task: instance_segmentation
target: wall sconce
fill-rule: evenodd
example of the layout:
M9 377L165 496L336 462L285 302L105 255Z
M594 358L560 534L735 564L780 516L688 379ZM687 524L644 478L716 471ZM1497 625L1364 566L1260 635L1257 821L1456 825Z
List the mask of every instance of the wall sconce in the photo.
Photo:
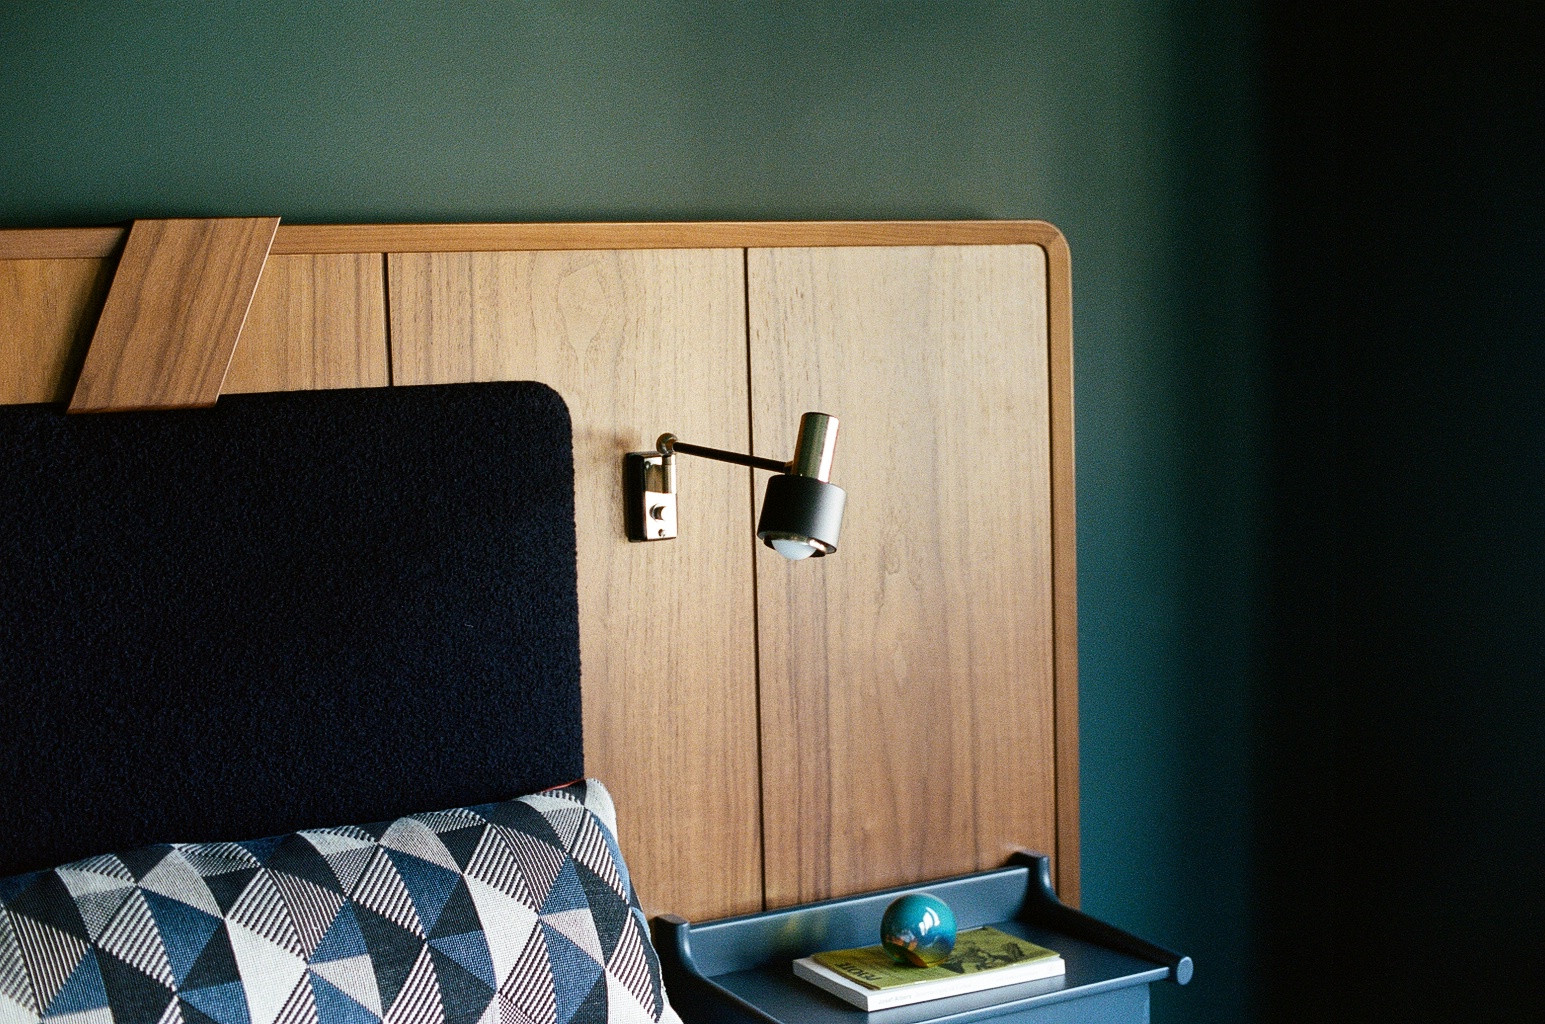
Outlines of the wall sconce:
M829 480L839 422L836 417L810 411L802 416L794 457L788 463L680 442L672 433L661 434L656 451L627 453L624 464L625 518L629 541L673 540L677 535L675 454L687 454L775 472L769 481L756 535L768 546L790 560L835 553L847 494Z

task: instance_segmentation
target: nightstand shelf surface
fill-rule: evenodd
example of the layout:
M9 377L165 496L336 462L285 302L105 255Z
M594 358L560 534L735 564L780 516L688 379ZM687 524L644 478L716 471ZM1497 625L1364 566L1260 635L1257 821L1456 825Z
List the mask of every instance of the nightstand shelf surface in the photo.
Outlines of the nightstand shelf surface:
M1185 984L1192 974L1191 961L1063 905L1052 894L1048 859L1022 853L1003 869L696 925L669 916L655 920L655 932L670 997L688 1024L728 1022L779 1024L958 1024L979 1021L1073 1024L1080 1022L1147 1022L1149 983L1169 979ZM904 892L927 891L949 902L962 929L991 925L1057 951L1066 959L1066 976L866 1013L792 975L791 961L817 951L869 944L876 940L879 920L889 902Z

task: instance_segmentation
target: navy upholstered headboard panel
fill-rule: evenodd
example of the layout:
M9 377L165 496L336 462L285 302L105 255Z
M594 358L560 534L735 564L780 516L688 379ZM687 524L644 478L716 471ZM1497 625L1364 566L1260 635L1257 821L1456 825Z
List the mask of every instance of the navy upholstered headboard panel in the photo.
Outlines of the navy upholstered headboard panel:
M0 869L2 875L152 842L237 839L510 797L582 776L572 451L568 413L559 395L539 383L500 383L225 397L211 410L72 416L44 406L0 408Z

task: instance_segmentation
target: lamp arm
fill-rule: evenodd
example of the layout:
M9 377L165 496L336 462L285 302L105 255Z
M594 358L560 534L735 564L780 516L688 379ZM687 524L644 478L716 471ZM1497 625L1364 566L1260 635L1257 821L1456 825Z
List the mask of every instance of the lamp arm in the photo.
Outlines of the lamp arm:
M661 455L670 456L677 453L697 456L723 462L781 473L788 472L789 463L714 448L679 442L675 435L667 433L660 436L657 442L657 450Z

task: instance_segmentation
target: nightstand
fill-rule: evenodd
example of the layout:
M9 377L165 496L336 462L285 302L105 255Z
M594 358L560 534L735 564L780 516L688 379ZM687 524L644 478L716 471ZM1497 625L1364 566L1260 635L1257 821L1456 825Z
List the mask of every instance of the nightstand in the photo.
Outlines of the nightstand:
M1152 944L1061 903L1052 890L1049 858L1019 853L1002 869L700 924L669 916L655 918L653 929L669 997L688 1024L965 1024L978 1021L1022 1024L1147 1024L1150 983L1166 980L1187 984L1192 974L1192 960ZM899 894L925 890L945 900L954 911L961 930L988 924L1059 952L1066 961L1066 976L866 1013L792 975L791 961L814 952L875 943L884 908Z

